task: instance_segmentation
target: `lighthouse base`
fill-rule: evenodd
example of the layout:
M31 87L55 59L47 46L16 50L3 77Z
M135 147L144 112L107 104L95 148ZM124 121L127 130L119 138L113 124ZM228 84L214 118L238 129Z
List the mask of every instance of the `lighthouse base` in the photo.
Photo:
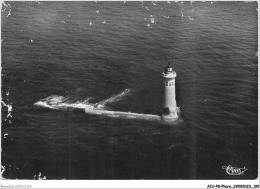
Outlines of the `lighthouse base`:
M173 122L178 120L178 116L177 113L175 114L162 115L162 119L167 122Z
M164 107L163 112L161 116L162 121L166 122L167 123L174 123L178 121L179 120L179 116L180 112L178 107L175 109L177 110L171 111L167 108L165 108Z

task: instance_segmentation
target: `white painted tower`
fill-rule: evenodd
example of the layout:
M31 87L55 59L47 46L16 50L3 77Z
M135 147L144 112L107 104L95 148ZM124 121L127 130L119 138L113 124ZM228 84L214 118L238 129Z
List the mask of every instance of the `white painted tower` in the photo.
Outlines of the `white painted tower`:
M175 71L173 71L172 67L173 66L169 63L162 75L164 79L164 100L162 118L166 121L176 121L178 118L176 101L175 94L175 78L177 75Z

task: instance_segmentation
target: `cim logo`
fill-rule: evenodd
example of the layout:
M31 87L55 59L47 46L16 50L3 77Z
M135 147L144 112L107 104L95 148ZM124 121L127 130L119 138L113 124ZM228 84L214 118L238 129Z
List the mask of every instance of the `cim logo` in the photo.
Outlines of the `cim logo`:
M242 168L233 167L230 165L228 166L222 166L222 169L225 169L227 173L227 174L232 175L243 175L246 170L249 170L245 168L246 167Z
M168 86L174 86L174 81L171 81L167 82L166 80L165 85Z

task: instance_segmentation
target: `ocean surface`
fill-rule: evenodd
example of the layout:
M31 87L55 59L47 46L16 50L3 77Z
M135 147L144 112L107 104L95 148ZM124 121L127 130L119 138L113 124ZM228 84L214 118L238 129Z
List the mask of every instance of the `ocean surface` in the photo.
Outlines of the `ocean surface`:
M57 179L90 180L148 179L168 180L187 179L253 179L257 178L258 162L258 30L258 11L257 2L119 2L34 2L2 2L1 21L2 92L2 124L1 129L2 157L2 170L4 179ZM181 122L175 125L165 125L150 121L111 118L85 114L84 109L98 104L101 109L150 114L160 114L163 101L163 84L162 71L170 61L177 74L176 83L176 100L181 113ZM229 166L248 169L243 174L230 176L222 166Z

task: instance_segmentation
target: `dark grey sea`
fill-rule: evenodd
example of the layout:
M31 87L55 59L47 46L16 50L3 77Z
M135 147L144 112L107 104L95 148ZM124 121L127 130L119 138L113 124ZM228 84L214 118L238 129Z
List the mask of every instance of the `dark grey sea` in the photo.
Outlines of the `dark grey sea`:
M162 179L166 180L189 179L255 179L258 174L258 13L257 2L226 2L222 1L208 2L148 2L79 2L75 1L53 2L44 1L20 2L2 2L1 21L2 89L2 154L1 154L3 177L7 179L95 179ZM103 100L104 109L151 114L159 114L163 103L163 79L161 74L168 62L172 63L177 74L176 83L176 100L181 112L181 122L176 125L166 125L149 121L119 119L85 114L82 109ZM243 175L229 175L222 166L229 166L247 169Z

